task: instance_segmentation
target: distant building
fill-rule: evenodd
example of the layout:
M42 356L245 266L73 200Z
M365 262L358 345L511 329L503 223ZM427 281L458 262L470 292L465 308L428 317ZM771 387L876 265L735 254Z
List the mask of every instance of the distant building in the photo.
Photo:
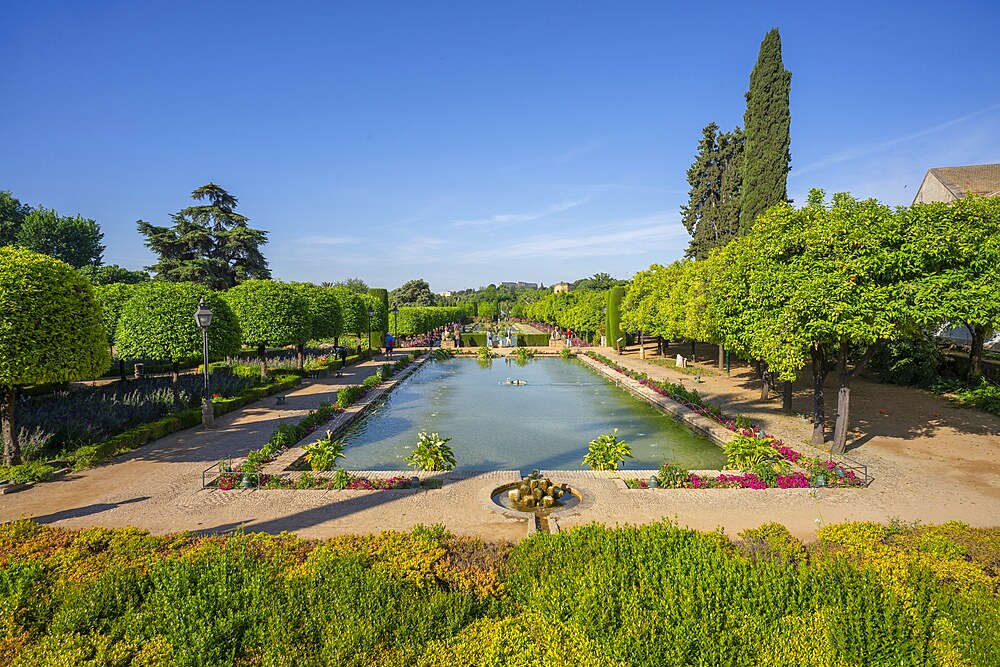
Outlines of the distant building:
M1000 164L986 164L965 166L934 168L928 170L915 196L913 203L952 202L969 195L991 196L1000 196Z
M497 283L498 287L504 287L512 290L517 289L537 289L539 284L520 281L505 281Z
M553 285L552 289L554 293L565 293L570 292L573 288L572 284L565 282L560 282Z
M452 297L454 292L450 291L442 291L437 293L438 296L445 297Z

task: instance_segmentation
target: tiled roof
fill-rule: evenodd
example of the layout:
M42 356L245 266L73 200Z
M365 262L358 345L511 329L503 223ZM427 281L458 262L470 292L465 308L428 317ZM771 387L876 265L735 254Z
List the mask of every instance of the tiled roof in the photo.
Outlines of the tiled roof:
M992 196L1000 196L1000 164L977 165L937 168L928 170L958 198L969 195Z

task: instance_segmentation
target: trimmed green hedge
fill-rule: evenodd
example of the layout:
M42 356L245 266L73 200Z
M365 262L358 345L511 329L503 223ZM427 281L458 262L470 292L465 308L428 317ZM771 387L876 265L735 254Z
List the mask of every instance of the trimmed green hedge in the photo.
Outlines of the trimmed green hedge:
M546 347L549 345L550 335L546 333L534 334L529 334L519 333L517 336L517 343L519 346L538 347Z

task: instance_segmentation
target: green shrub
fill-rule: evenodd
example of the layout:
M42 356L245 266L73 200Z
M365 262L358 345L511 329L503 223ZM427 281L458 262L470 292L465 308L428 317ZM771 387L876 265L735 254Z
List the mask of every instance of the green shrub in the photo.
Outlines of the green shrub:
M617 437L618 430L616 427L611 434L602 434L589 443L589 453L584 457L583 462L596 470L617 470L619 462L623 462L632 456L630 445Z
M33 461L13 466L0 466L0 480L6 480L13 483L28 483L48 480L56 470L53 467L40 461Z
M332 432L328 430L325 437L321 437L311 444L304 447L306 452L305 460L309 462L313 471L330 471L337 467L337 459L345 457L343 453L344 441L333 439Z
M778 562L784 564L795 564L807 562L807 551L803 544L792 535L785 526L777 523L771 522L754 529L748 529L738 534L744 540L740 547L741 551L752 560L761 560Z
M442 438L436 433L429 434L422 432L418 434L418 443L411 455L405 459L405 462L416 470L429 471L445 471L454 469L457 464L453 451L447 444L453 438Z
M365 387L358 385L352 385L341 389L337 395L337 404L342 408L347 408L355 402L366 393L367 389Z
M724 448L727 459L726 469L746 471L761 471L765 474L775 478L777 472L784 472L789 468L789 464L771 444L774 441L770 438L758 438L742 435L736 435ZM770 469L770 473L765 472Z
M661 464L657 478L657 480L660 486L666 488L681 488L687 486L691 471L667 462Z

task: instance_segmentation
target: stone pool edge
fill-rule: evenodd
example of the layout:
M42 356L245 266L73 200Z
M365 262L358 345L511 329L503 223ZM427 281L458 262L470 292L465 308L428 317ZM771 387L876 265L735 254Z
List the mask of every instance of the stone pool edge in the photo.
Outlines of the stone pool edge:
M725 447L736 435L726 428L666 396L662 396L635 380L583 355L576 355L576 360L607 378L613 380L615 384L634 396L645 401L689 427L721 447Z

